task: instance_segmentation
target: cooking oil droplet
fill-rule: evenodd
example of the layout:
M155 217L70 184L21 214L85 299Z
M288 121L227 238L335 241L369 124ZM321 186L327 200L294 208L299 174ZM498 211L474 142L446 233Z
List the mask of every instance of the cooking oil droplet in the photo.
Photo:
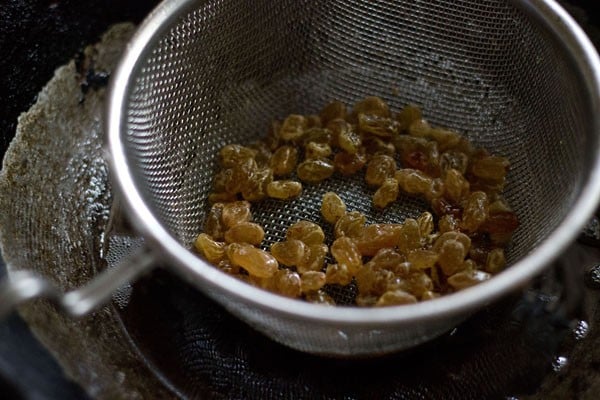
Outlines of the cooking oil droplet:
M597 264L588 271L586 272L584 280L586 285L587 286L591 289L596 289L596 290L600 289L600 264Z
M555 372L559 372L560 371L567 365L568 361L569 360L565 357L563 356L560 356L556 357L552 364L552 367Z
M580 320L577 325L573 331L574 336L576 340L580 340L584 339L587 335L589 331L589 326L587 322L583 320Z

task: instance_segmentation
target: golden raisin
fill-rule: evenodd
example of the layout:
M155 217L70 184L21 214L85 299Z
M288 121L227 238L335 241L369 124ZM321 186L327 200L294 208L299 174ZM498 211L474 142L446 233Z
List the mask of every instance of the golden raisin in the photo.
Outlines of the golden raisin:
M285 141L294 141L303 137L304 131L307 127L308 123L306 117L301 115L291 114L284 120L281 126L279 133L280 137Z
M336 223L334 229L334 234L336 238L343 237L341 236L355 237L359 236L366 221L365 215L357 211L351 211L343 215Z
M322 290L319 290L315 292L309 292L305 294L305 300L312 303L325 305L330 306L334 306L335 302L331 296L330 296Z
M240 223L244 222L248 222L252 220L251 206L248 201L236 201L234 202L225 203L222 207L222 219L223 223L226 228L230 228Z
M469 232L474 232L483 224L488 216L488 196L483 192L477 191L472 193L471 193L467 199L466 204L464 208L461 226L464 229Z
M433 232L434 228L434 224L433 215L429 212L425 211L417 218L417 222L421 236L422 238L426 238Z
M202 233L196 238L194 243L195 249L206 258L206 260L212 263L218 263L225 255L225 243L214 241L208 234Z
M503 249L499 248L495 248L488 253L485 266L485 270L490 273L495 274L503 270L506 265L506 261Z
M275 176L287 176L291 174L295 169L297 164L298 158L298 153L297 149L291 146L280 146L274 153L270 161L270 166Z
M394 248L399 243L402 226L397 224L372 224L370 225L364 226L354 238L358 251L364 256L375 256L381 249L388 248Z
M419 229L419 225L417 221L411 218L407 218L402 226L400 232L400 236L398 244L398 248L405 254L409 254L411 251L415 250L421 246L421 235Z
M457 204L465 197L469 194L469 189L470 187L468 182L460 172L454 169L450 169L446 171L444 179L444 185L445 193L448 199Z
M302 220L295 223L288 228L286 235L286 240L295 239L300 240L306 244L311 245L315 244L318 245L323 243L325 239L324 233L321 227L315 223L308 221Z
M386 291L377 301L376 306L387 306L407 304L412 304L417 302L417 298L415 296L400 289Z
M433 181L431 178L421 171L413 169L400 169L395 172L394 176L398 183L400 188L405 192L411 194L425 194L431 191Z
M332 152L330 145L326 143L308 142L305 147L305 159L324 159L330 156Z
M324 219L329 223L334 223L346 213L346 206L342 199L334 192L326 192L323 197L322 202L321 209L321 213Z
M365 179L368 184L372 186L378 186L382 185L385 179L394 177L396 169L396 165L395 161L392 157L385 155L376 155L368 163L366 172Z
M222 166L228 168L235 167L250 159L253 160L258 151L238 144L230 144L225 146L220 150L219 154L220 158L220 162Z
M337 239L332 243L330 250L332 255L339 265L346 265L351 274L354 274L362 265L362 256L353 240L345 236Z
M373 202L374 206L380 208L384 208L397 200L399 192L398 182L393 178L386 178L382 184L373 195Z
M443 242L443 243L439 251L438 263L446 276L452 275L460 270L463 264L463 262L467 253L462 243L457 240L450 239Z
M352 280L352 274L346 264L328 264L326 271L326 283L331 284L348 285Z
M245 200L254 202L255 201L264 200L267 196L267 187L273 180L273 174L271 168L262 168L257 170L256 170L246 183L246 184L242 189L242 195Z
M489 273L477 270L472 270L470 271L465 271L459 272L453 275L448 278L448 284L454 288L454 289L459 290L467 288L488 280L492 277Z
M272 244L270 249L271 253L277 260L281 264L288 266L296 266L308 260L309 252L310 251L307 245L302 241L295 239L289 239L282 242L277 242Z
M341 149L349 154L355 154L359 151L362 141L359 135L351 128L347 128L340 131L337 137L337 144Z
M324 158L318 159L312 159L306 160L299 164L297 168L297 174L299 179L306 182L313 183L317 183L329 178L333 174L334 170L334 166L330 159Z
M505 157L495 156L488 156L474 160L471 169L472 173L477 177L496 181L503 180L510 165L508 161Z
M271 279L273 288L275 292L284 296L295 298L299 297L301 292L301 288L302 282L299 274L295 272L285 269L281 269L276 271L274 275Z
M321 111L319 115L323 124L326 125L330 121L336 119L345 119L347 110L345 104L339 101L333 101L326 105Z
M422 119L422 112L420 108L415 105L409 104L399 111L396 118L400 125L400 130L407 130L411 124L415 121Z
M439 254L431 250L420 249L416 249L408 254L408 262L417 269L423 270L433 268L438 260Z
M259 245L264 238L265 234L263 228L259 225L255 223L251 222L242 222L233 226L226 231L224 236L227 243L248 243L254 245Z
M335 170L345 176L349 176L353 175L362 169L365 165L367 160L365 154L360 152L355 154L351 154L344 152L337 152L334 157L334 164Z
M355 104L352 111L353 115L357 116L360 114L368 114L388 118L390 114L389 108L387 104L384 100L379 97L373 96L369 96L360 101Z
M302 190L302 183L290 180L280 180L278 181L274 181L268 184L266 190L268 196L272 198L283 200L288 200L297 197L301 194Z
M328 246L324 244L313 244L308 246L308 248L306 251L308 255L300 262L296 265L297 269L300 273L304 273L308 271L317 271L322 270L325 264L325 260L329 250Z
M243 268L251 275L261 278L268 278L274 275L278 268L278 262L272 255L251 245L243 243L230 243L226 249L226 253L230 261L235 265L237 265Z
M368 114L358 114L358 125L361 132L384 138L390 138L393 136L398 134L399 130L399 124L395 121L391 119Z
M204 227L204 232L209 235L214 239L218 240L223 239L224 232L226 228L223 226L222 217L222 211L224 207L224 204L218 202L213 204L205 220Z
M326 277L325 273L318 271L307 271L301 275L301 291L305 293L312 291L316 291L320 289L325 285L326 281Z

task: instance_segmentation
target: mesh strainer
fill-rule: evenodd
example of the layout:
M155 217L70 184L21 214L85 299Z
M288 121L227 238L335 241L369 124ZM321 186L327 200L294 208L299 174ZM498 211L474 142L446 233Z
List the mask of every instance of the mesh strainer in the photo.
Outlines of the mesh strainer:
M240 318L277 341L297 349L320 354L359 355L383 353L410 347L441 334L488 302L524 284L563 251L593 211L599 197L600 63L594 48L568 15L555 2L542 0L519 1L465 0L406 1L312 0L292 1L175 0L162 3L142 24L112 81L107 123L112 172L131 221L147 241L143 250L88 288L68 294L63 303L74 314L85 313L119 283L147 269L158 258ZM285 298L254 288L210 266L188 250L202 225L219 147L232 142L247 143L265 134L271 120L293 113L313 113L333 98L350 104L368 95L382 96L394 110L409 102L420 104L430 122L464 132L472 142L511 159L506 196L522 221L507 256L511 267L487 283L422 304L374 309L322 306ZM253 206L254 218L266 228L265 247L281 239L286 227L300 219L318 221L321 195L332 189L346 201L349 209L366 212L369 222L399 222L424 210L424 204L406 197L384 213L372 212L369 192L360 179L336 178L307 188L298 200L283 204L269 201ZM25 275L21 282L40 282Z

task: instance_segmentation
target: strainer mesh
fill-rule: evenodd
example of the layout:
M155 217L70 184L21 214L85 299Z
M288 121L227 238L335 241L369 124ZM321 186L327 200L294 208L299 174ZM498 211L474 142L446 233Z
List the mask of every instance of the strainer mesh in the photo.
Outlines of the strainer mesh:
M409 102L421 105L431 122L460 130L477 144L509 158L512 163L506 195L522 220L510 256L511 261L527 253L558 224L576 196L584 171L586 138L578 133L586 131L585 108L578 94L579 81L561 47L508 3L495 1L372 1L337 1L241 2L220 0L199 3L198 9L183 17L158 44L140 72L129 100L127 147L138 182L161 221L184 243L189 245L201 227L218 149L226 143L251 141L265 134L271 120L292 113L314 113L330 99L340 99L350 104L367 95L382 95L395 110ZM366 212L372 221L400 220L421 210L424 204L408 197L382 214L371 209L370 192L358 179L338 179L307 188L299 200L288 203L270 201L255 207L256 218L267 225L267 242L280 239L285 227L299 218L319 220L320 196L327 190L337 191L351 208Z

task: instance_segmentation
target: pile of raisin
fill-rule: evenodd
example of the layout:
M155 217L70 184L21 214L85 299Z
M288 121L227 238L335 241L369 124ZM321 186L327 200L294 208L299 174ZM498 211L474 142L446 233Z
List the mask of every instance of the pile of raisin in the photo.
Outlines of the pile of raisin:
M221 149L219 155L220 169L214 179L213 190L209 197L212 207L205 221L204 232L198 236L194 246L207 261L249 283L285 296L326 304L336 304L324 289L329 285L348 285L355 281L358 291L355 303L360 306L381 306L413 303L438 297L486 281L506 266L504 250L519 225L517 217L502 196L509 164L507 159L478 148L457 132L432 126L425 120L418 106L408 105L393 115L384 101L377 97L368 97L355 104L350 113L342 102L335 101L324 107L318 115L290 115L281 122L275 121L265 139L248 145L230 144ZM363 173L367 184L373 188L372 204L380 210L397 201L400 193L421 197L431 205L418 219L407 218L402 224L367 224L365 215L356 211L348 211L342 199L331 191L323 196L321 212L324 220L333 226L333 242L327 243L322 227L310 221L298 221L289 227L284 241L273 244L268 252L260 248L265 230L252 221L251 204L269 198L287 200L301 196L303 184L317 184L336 174L348 176Z

